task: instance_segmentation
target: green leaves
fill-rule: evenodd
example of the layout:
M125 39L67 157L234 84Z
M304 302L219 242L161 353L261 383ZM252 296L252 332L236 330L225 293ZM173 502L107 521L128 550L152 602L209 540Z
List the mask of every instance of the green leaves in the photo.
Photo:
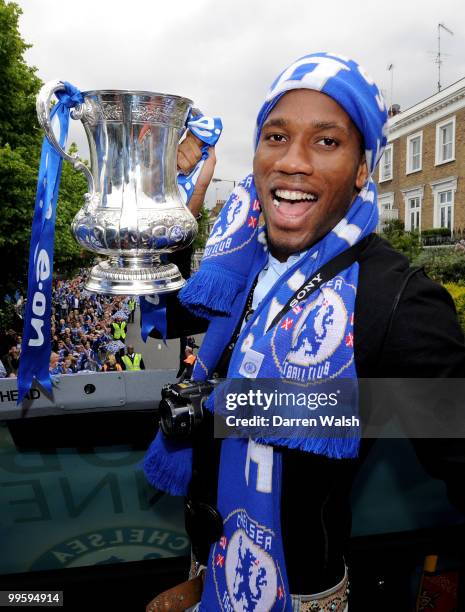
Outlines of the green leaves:
M193 244L194 251L198 249L204 249L209 233L208 228L208 224L210 216L209 211L204 204L201 210L201 217L198 221L198 233L196 238Z
M42 84L35 73L36 69L27 65L23 56L28 46L19 35L18 20L22 10L15 4L0 0L0 227L0 259L2 263L2 285L0 289L0 299L6 293L19 289L25 294L29 253L29 246L43 133L38 127L35 108L35 98ZM83 254L71 234L70 224L76 213L83 204L83 195L87 190L85 178L74 169L64 161L57 210L55 249L55 269L66 276L79 266L84 266L91 257ZM76 152L76 145L72 144L69 151Z
M404 224L399 220L392 220L385 225L381 234L381 237L385 239L397 250L402 253L411 261L417 257L421 250L421 246L418 232L404 232Z
M9 143L12 147L28 145L40 139L40 134L37 124L35 109L35 98L42 83L36 75L36 68L28 66L24 60L23 55L29 46L22 39L19 33L18 24L19 17L22 12L18 5L0 0L0 146Z
M84 204L83 197L87 190L86 180L82 174L74 170L68 162L63 162L63 166L57 210L55 244L55 270L61 274L69 274L78 267L87 265L92 256L89 252L83 252L73 237L71 230L71 222L78 211ZM77 149L73 142L68 152L74 153Z
M459 250L454 247L431 247L424 249L414 262L417 265L425 267L426 272L435 280L442 283L463 283L465 279L465 254L463 250Z
M30 239L40 155L40 145L13 149L8 145L0 148L0 200L1 204L0 227L0 257L4 264L2 275L3 284L2 293L14 291L19 288L25 289L26 284ZM55 245L55 270L66 275L78 267L86 265L89 258L85 256L72 236L70 225L75 215L84 203L83 196L87 189L85 178L73 169L67 162L63 162L63 167L57 209Z
M465 331L465 285L457 283L445 283L444 286L450 293L454 301L456 307L457 313L458 318L463 330Z

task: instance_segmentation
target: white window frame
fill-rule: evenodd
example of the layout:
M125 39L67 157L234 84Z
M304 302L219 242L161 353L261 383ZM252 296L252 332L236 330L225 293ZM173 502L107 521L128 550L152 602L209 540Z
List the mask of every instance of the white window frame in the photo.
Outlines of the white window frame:
M380 214L381 215L383 211L383 205L389 205L389 208L385 210L392 210L394 206L394 192L386 192L388 193L379 194L378 199L378 206Z
M454 193L452 189L441 191L438 192L438 207L439 223L442 228L446 228L452 231L453 230L452 219L452 213L454 197ZM445 201L441 201L443 195L445 196L449 196ZM443 218L443 210L444 211L444 220ZM450 219L449 216L449 210L450 212ZM443 225L443 219L445 222Z
M383 206L386 205L389 207L385 210L394 211L394 192L386 192L378 196L378 203L379 219L377 231L381 232L382 231L385 223L390 221L390 219L383 219Z
M408 231L421 231L421 209L422 199L418 196L411 196L406 200L407 204L406 218L408 218L409 224ZM412 224L412 213L414 213L416 217L416 221ZM412 208L411 204L414 200L416 204L415 208Z
M406 174L410 174L416 172L422 171L422 154L423 134L423 130L414 134L408 135L406 142ZM414 169L412 166L413 157L411 149L411 144L413 140L417 139L418 137L420 141L420 162L419 167Z
M410 215L409 202L411 199L418 198L419 200L419 225L417 231L421 233L422 221L422 216L424 193L424 185L423 185L407 189L402 191L404 199L404 221L405 231L412 231L410 220Z
M386 146L382 156L379 163L379 183L386 182L384 181L392 180L393 176L393 144L391 143ZM384 167L384 159L386 151L390 151L391 157L390 171L390 175L383 176L382 171Z
M455 160L455 147L456 125L456 117L455 115L436 124L436 136L435 159L435 165L439 165L450 162ZM451 155L449 158L445 159L442 158L442 144L440 141L443 128L449 124L452 124L452 142Z
M457 189L457 177L448 177L448 178L436 180L430 183L433 196L433 228L440 228L440 193L448 191L452 191L451 206L451 232L454 232L454 225L455 193Z

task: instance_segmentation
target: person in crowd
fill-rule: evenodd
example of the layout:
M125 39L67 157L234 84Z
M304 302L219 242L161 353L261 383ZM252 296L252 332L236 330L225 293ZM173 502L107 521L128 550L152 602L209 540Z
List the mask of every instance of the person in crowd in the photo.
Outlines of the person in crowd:
M59 303L60 309L60 317L63 319L67 317L68 311L68 302L65 293L62 293L60 299Z
M10 347L7 354L3 356L1 360L6 371L6 377L11 378L16 378L19 366L20 352L16 345Z
M145 370L145 365L141 353L136 353L132 345L128 345L127 349L127 353L121 357L121 361L123 369L129 371L141 370Z
M185 351L185 357L183 361L184 367L179 378L179 382L189 379L191 379L194 366L196 360L196 356L194 354L192 346L186 346Z
M132 295L128 302L129 312L128 324L129 323L134 323L134 319L136 306L136 299Z
M115 318L111 324L112 332L112 336L114 340L119 340L124 343L125 343L127 325L125 320L124 320L119 316L115 316Z
M116 360L115 356L111 353L107 358L104 364L102 369L104 372L111 371L122 371L122 367L121 366Z
M52 361L51 371L55 374L74 373L82 371L101 371L106 353L106 346L112 339L110 328L112 312L127 312L129 308L128 297L89 294L83 290L86 276L84 271L71 280L56 279L53 284L52 295L51 341ZM1 356L8 365L4 370L14 377L21 345L22 337L15 330L0 331ZM14 347L18 350L18 354L9 350Z
M52 351L50 358L49 370L50 374L55 375L63 374L64 372L63 368L60 364L60 359L58 353Z

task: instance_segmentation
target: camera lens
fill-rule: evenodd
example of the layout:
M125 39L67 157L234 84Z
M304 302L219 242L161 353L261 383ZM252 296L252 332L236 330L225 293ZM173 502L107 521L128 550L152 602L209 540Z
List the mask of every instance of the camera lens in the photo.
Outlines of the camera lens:
M159 408L160 426L164 434L168 437L186 438L191 434L192 428L192 419L189 405L177 406L168 399L164 397L159 404Z

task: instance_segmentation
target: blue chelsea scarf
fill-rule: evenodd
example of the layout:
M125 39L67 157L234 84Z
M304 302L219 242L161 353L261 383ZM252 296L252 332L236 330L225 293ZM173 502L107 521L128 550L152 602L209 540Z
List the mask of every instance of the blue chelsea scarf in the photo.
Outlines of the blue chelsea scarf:
M286 572L280 526L281 458L279 447L283 445L333 458L356 457L359 449L359 437L356 431L346 437L317 436L276 439L227 439L222 442L217 505L223 520L223 535L211 547L200 610L256 610L291 611L292 606ZM293 380L297 364L305 379L311 381L320 364L325 364L323 375L326 379L348 378L356 381L354 354L354 313L359 267L357 261L337 275L337 282L329 281L289 311L269 330L269 324L305 279L335 257L373 232L378 222L377 191L370 177L339 223L281 276L243 327L229 364L228 378L247 378L244 364L250 353L261 356L254 377L278 380L284 384ZM196 314L211 320L193 372L194 379L205 380L212 376L217 362L237 325L254 279L268 259L266 231L259 223L261 207L251 174L243 180L233 192L212 229L199 270L180 293L181 302ZM310 89L324 93L336 101L348 114L363 136L367 166L371 176L381 156L386 143L387 112L381 93L364 69L353 60L331 53L314 53L296 60L275 79L258 114L255 141L257 147L263 123L284 93L296 89ZM192 450L188 443L168 440L159 431L146 456L144 466L147 477L153 485L174 495L186 494L191 477ZM211 395L206 406L211 410L219 409Z

